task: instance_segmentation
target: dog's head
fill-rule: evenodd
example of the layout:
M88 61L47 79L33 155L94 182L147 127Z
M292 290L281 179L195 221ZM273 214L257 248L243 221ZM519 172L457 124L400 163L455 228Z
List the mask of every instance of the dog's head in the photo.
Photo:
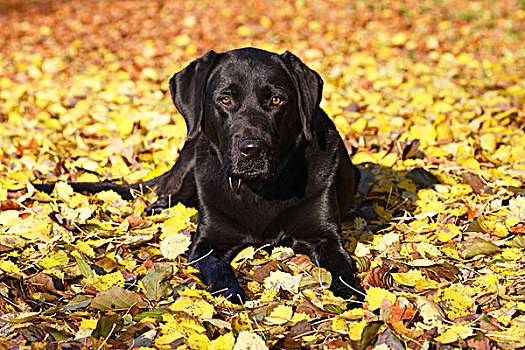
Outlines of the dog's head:
M271 178L275 170L274 163L281 152L303 139L312 139L311 121L319 106L322 90L322 81L318 74L310 69L294 55L288 51L281 55L253 48L246 48L218 54L210 51L173 76L169 84L173 102L186 121L189 141L196 137L200 129L210 140L221 161L226 175L231 178L267 180Z

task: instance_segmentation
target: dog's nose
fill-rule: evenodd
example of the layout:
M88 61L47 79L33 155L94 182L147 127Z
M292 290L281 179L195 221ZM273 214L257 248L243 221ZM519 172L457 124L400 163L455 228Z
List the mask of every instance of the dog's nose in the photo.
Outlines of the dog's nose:
M260 140L243 139L239 142L238 146L241 153L244 157L253 158L260 157L264 155L267 151L267 147L266 143Z

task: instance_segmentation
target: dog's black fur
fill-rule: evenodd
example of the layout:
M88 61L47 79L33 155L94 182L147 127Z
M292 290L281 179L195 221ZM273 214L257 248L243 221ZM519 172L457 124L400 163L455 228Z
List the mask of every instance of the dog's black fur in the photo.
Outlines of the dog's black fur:
M208 286L210 291L245 300L247 296L239 285L229 263L239 251L249 245L260 246L265 244L290 246L295 252L307 254L319 265L329 270L334 281L331 288L335 294L346 298L357 294L345 284L356 287L357 283L355 277L356 265L342 246L340 223L349 210L359 178L359 172L352 164L344 145L334 125L319 105L322 93L322 78L288 51L280 55L253 48L246 48L222 53L208 52L171 77L169 85L173 102L186 121L189 135L176 163L170 171L149 181L131 185L120 185L109 182L93 183L71 183L74 189L91 193L111 189L116 191L126 198L131 198L131 190L154 187L159 199L145 210L150 211L160 210L179 202L199 209L197 232L188 258L200 271L200 277ZM35 186L49 193L53 184Z

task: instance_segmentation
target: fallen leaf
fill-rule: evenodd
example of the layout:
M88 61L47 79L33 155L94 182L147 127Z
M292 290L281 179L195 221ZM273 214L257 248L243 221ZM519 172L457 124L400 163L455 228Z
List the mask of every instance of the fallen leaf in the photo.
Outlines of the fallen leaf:
M146 302L136 293L125 289L118 286L114 286L108 289L97 293L97 295L92 299L90 307L94 309L103 310L115 310L128 309L133 306L142 307L147 306Z

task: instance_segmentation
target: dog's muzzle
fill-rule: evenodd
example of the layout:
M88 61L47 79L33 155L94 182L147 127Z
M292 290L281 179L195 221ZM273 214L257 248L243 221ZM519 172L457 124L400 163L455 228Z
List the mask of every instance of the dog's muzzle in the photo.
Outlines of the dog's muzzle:
M228 183L231 190L239 195L240 191L241 183L245 181L255 180L259 177L258 173L262 173L267 171L268 163L267 157L268 157L269 146L265 141L258 139L245 139L238 141L238 149L239 155L237 165L240 174L244 173L246 177L232 176L228 176Z

